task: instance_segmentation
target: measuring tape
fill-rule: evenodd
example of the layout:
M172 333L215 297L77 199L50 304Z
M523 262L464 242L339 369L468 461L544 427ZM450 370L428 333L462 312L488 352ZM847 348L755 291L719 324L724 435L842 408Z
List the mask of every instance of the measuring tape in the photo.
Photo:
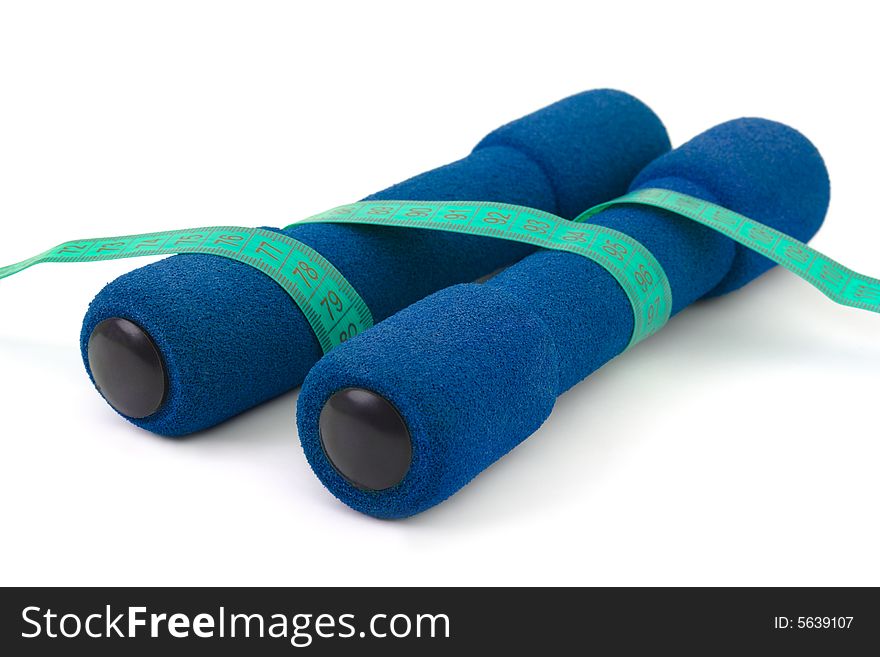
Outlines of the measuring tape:
M308 218L299 223L351 223L433 229L499 238L575 253L596 261L613 275L625 291L634 309L635 325L631 343L639 341L659 329L668 318L671 306L671 290L661 266L641 244L620 232L599 226L569 221L545 212L515 205L479 202L439 202L377 201L351 204ZM373 325L373 319L366 303L333 265L310 247L290 237L267 230L236 227L206 227L157 233L76 240L64 243L18 264L0 268L0 280L37 264L53 262L86 262L168 254L198 253L222 256L255 267L281 285L303 312L325 352Z
M285 235L263 229L224 226L199 228L114 237L95 238L69 241L17 264L0 268L0 280L40 263L78 263L157 255L194 253L221 256L249 265L259 270L281 285L303 312L325 352L373 325L373 318L366 304L341 273L328 261L309 246Z
M570 252L597 262L617 280L628 297L634 311L634 326L630 346L659 330L669 318L672 298L668 280L660 264L646 248L634 239L618 231L597 225L571 221L539 210L515 205L467 201L451 202L376 201L356 203L338 207L296 223L334 223L391 226L452 232L516 241L543 248Z
M298 223L334 223L389 226L445 231L509 240L580 255L598 263L618 281L629 299L634 313L634 328L629 347L660 329L667 322L671 308L671 288L662 267L645 247L626 234L584 220L618 204L641 204L668 210L716 230L799 275L840 304L880 313L880 281L850 270L799 241L772 228L720 206L687 195L662 189L643 189L589 209L572 222L539 210L514 205L484 202L378 201L351 203L308 218ZM209 227L156 233L69 241L17 264L0 268L0 280L37 264L49 262L87 262L153 255L197 253L226 257L256 268L281 285L303 312L325 352L373 325L373 318L366 304L338 269L310 247L290 237L269 230L234 227Z
M803 243L775 229L725 208L694 197L668 190L651 188L633 192L585 211L574 221L583 221L615 205L631 203L647 205L667 210L695 221L719 232L798 275L838 304L880 313L880 280L855 272Z

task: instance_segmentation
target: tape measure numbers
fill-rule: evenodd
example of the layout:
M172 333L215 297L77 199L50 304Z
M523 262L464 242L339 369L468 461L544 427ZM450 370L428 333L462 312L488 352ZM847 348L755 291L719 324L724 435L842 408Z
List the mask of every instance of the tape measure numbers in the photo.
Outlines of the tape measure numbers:
M798 275L838 304L880 313L880 280L855 272L803 243L775 229L718 205L694 197L664 189L651 188L636 191L590 209L581 214L576 221L589 219L602 211L619 204L642 204L667 210L695 221L719 232Z
M157 255L195 253L221 256L249 265L261 271L282 286L305 315L324 352L372 326L373 318L366 304L344 277L332 264L310 247L292 238L269 230L226 226L218 226L153 233L69 241L17 264L0 268L0 280L40 263L78 263Z
M671 306L671 290L661 266L642 244L620 232L590 224L572 222L538 210L515 205L480 202L440 202L378 201L349 204L308 218L299 223L350 223L441 230L503 239L574 253L596 261L613 275L628 296L635 314L631 345L659 330L668 318ZM155 233L69 241L15 265L0 268L0 280L37 264L87 262L168 254L196 253L223 256L255 267L281 285L301 308L325 352L373 325L372 314L354 288L330 262L308 246L292 238L268 230L233 227L208 227Z
M643 189L591 208L572 222L542 211L520 206L486 202L376 201L351 203L305 219L297 223L340 223L436 230L509 240L576 254L597 262L618 281L633 306L634 328L629 347L660 329L668 319L672 302L670 284L660 264L645 247L626 234L584 221L619 204L640 204L660 208L688 218L720 232L799 275L838 303L880 313L880 280L858 274L788 235L720 206L666 189ZM366 304L338 269L310 247L290 237L267 230L236 227L209 227L156 233L70 241L17 264L0 268L0 280L37 264L52 262L86 262L155 255L197 253L221 256L255 267L281 285L303 312L325 352L370 327L374 321Z
M669 318L672 300L670 286L661 266L647 249L634 239L618 231L597 225L570 221L542 211L515 205L466 201L452 202L372 201L341 206L296 223L337 223L403 227L417 229L437 230L509 240L576 254L597 262L617 280L628 297L634 311L634 327L629 347L660 329Z

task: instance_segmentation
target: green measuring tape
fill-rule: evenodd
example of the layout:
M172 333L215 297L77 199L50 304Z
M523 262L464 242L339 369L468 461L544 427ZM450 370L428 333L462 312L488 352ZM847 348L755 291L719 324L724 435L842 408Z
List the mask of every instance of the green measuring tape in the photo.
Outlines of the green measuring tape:
M633 308L635 321L630 346L659 330L668 319L671 308L671 288L661 266L647 249L634 239L618 231L597 225L567 220L542 211L515 205L466 201L448 202L378 201L356 203L338 207L297 223L335 223L389 226L445 231L510 240L550 249L570 252L595 261L608 271L623 288Z
M157 255L193 253L215 255L235 260L258 269L282 286L305 315L325 353L373 324L373 318L366 304L344 277L333 265L310 247L292 238L269 230L226 226L199 228L133 235L75 240L64 243L19 263L0 268L0 280L40 263L78 263Z
M855 272L803 243L777 230L720 206L683 194L663 189L652 188L633 192L585 211L574 221L583 221L615 205L631 203L653 206L681 215L713 229L793 272L814 286L838 304L880 313L880 280Z
M687 195L662 189L643 189L589 209L572 222L542 211L520 206L485 202L377 201L353 203L308 218L298 223L338 223L389 226L438 230L504 239L577 254L597 262L617 279L632 304L635 322L630 346L659 330L668 319L671 307L671 288L661 266L644 246L623 233L584 221L617 204L641 204L665 209L713 228L804 278L837 303L880 313L880 281L855 272L787 235L720 206ZM69 241L20 263L0 268L0 280L35 265L48 262L86 262L155 255L195 253L218 255L255 267L281 285L303 312L325 352L374 324L369 308L340 271L310 247L290 237L269 230L234 227L209 227L156 233Z

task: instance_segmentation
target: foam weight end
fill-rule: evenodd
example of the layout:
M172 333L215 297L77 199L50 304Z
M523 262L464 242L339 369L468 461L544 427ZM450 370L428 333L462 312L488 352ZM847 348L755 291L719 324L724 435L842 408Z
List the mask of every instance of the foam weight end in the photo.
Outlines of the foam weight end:
M97 295L85 316L81 336L83 359L91 377L87 346L94 329L107 318L121 318L139 325L157 347L167 370L168 388L164 403L155 413L139 419L120 413L138 426L162 435L179 436L206 429L298 386L322 353L302 313L277 283L246 265L209 255L178 255L133 271L112 282ZM369 200L482 200L520 204L571 217L591 205L624 192L630 181L646 163L670 147L659 119L640 101L622 92L603 90L578 94L507 125L487 137L468 157L411 179L373 195ZM532 252L526 245L481 237L395 228L303 223L284 232L316 249L336 266L363 297L377 322L442 287L473 280Z
M167 374L160 352L149 336L137 325L127 320L112 316L98 324L92 332L88 344L88 358L96 387L112 406L129 417L140 418L150 416L158 410L164 401L168 388Z
M364 490L377 491L393 487L400 483L410 469L412 460L412 438L406 425L396 408L385 398L371 391L361 388L346 388L333 394L322 407L319 422L321 446L330 464L351 484Z
M472 283L446 289L392 316L390 330L371 330L329 352L313 369L303 386L296 416L305 456L320 479L340 500L369 515L385 519L402 518L429 508L466 484L475 475L520 441L515 437L535 431L550 412L556 397L557 379L555 346L545 324L516 298L504 298L506 314L516 318L517 334L513 340L493 310L503 293ZM379 491L362 490L346 479L326 457L319 431L320 416L328 399L343 388L365 388L387 400L401 413L412 440L411 466L403 480L393 488ZM485 411L508 405L517 407L521 412L502 414ZM361 358L366 352L380 357L373 361ZM431 318L430 326L420 321L428 314ZM525 379L516 375L525 370L531 374ZM472 363L466 357L479 357L482 362ZM491 448L481 441L491 435ZM493 366L503 360L509 367Z
M540 250L481 285L469 284L446 288L413 305L325 356L307 376L298 401L298 429L304 450L315 473L337 498L359 511L386 519L416 514L444 500L536 430L549 415L556 397L625 349L633 328L632 310L619 284L598 264L573 254ZM719 203L739 212L748 210L755 219L807 240L821 223L828 204L828 176L818 151L803 136L782 124L746 118L718 126L648 165L633 184L633 188L664 187ZM397 407L412 436L413 465L397 487L369 493L354 489L329 466L321 449L317 421L325 401L338 390L353 385L378 393ZM654 208L623 204L593 217L590 221L626 232L647 247L665 268L673 294L673 313L727 284L743 284L767 270L764 262L740 258L736 243L723 235L683 217ZM760 208L753 202L750 184L763 178L785 182L772 191L762 190Z

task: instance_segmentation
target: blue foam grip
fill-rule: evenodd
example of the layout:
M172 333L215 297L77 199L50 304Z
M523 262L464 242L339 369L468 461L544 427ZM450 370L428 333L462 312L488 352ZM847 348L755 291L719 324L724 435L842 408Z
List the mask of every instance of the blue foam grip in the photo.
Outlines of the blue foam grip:
M95 325L110 317L121 317L137 323L152 337L163 357L170 382L164 406L150 417L132 421L135 425L163 435L178 436L208 428L300 385L307 372L323 354L301 311L276 283L246 265L209 255L175 256L128 273L105 287L92 302L83 324L81 344L87 370L87 342ZM592 205L622 193L641 167L670 148L665 129L651 110L630 95L611 89L577 94L502 127L485 137L468 157L413 178L373 195L367 200L483 200L526 205L570 217ZM480 237L393 228L311 224L294 227L284 232L315 248L338 268L367 302L377 322L440 288L478 278L531 253L532 247Z
M299 397L298 424L304 450L315 473L333 494L356 510L384 519L413 515L441 502L535 431L549 415L558 396L627 348L633 327L633 312L621 287L601 266L574 254L540 250L483 284L465 284L447 288L413 305L326 355L307 377ZM829 198L829 180L820 154L804 136L787 126L760 119L741 119L717 126L647 166L630 188L664 187L724 205L805 241L814 235L823 221ZM743 252L731 239L680 216L647 206L618 206L596 216L591 221L625 232L644 244L664 267L673 291L673 314L706 295L724 292L742 286L772 266L766 258ZM326 459L319 440L318 417L325 402L334 392L347 387L364 387L385 396L397 408L410 430L414 456L408 474L397 486L378 492L363 491L349 484Z

